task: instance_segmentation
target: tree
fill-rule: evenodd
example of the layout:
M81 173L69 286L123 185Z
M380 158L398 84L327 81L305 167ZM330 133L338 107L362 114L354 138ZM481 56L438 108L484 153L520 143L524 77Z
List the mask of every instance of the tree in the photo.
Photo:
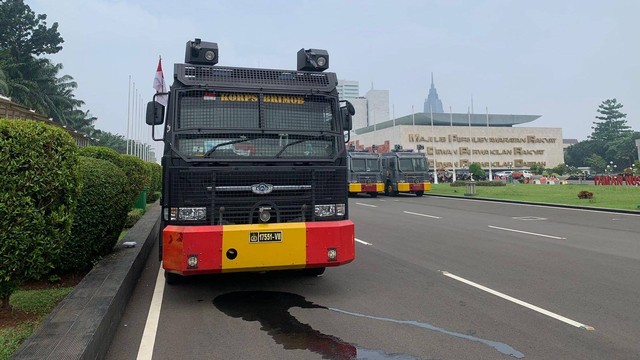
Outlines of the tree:
M627 125L626 116L627 115L619 111L624 106L615 99L608 99L602 102L597 111L602 115L595 118L601 121L594 121L593 131L589 138L597 141L601 141L608 143L617 139L623 134L631 132L631 128Z
M476 162L473 163L469 165L469 171L473 176L476 180L479 180L485 176L485 173L480 164Z
M0 63L0 95L6 96L7 94L8 96L9 89L7 79L5 74Z
M0 50L8 50L11 56L16 62L20 62L33 55L54 54L60 51L62 47L63 40L58 31L58 23L55 21L51 27L47 27L46 18L45 14L35 14L28 5L24 4L24 0L0 0Z
M570 166L577 167L588 166L585 160L592 155L597 154L602 157L605 157L605 143L601 141L591 140L586 140L570 146L565 150L565 163Z
M552 173L554 173L560 176L565 175L563 174L569 173L569 168L566 164L562 163L551 169Z
M596 154L593 154L586 159L585 158L585 163L589 166L590 166L593 171L597 173L602 173L605 169L607 164L605 160L601 156Z
M624 134L606 145L605 159L611 159L618 168L623 168L631 166L638 157L637 148L635 144L635 140L640 138L640 132L629 132Z
M545 169L544 166L544 165L539 164L535 164L530 167L530 171L534 174L538 175L542 175L543 174Z

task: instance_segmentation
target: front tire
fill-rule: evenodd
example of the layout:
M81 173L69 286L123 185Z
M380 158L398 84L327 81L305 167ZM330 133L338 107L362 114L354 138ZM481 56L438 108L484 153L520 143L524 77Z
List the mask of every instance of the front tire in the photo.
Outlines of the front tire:
M424 195L424 191L419 191L415 193L417 197L422 197Z
M168 285L177 285L183 282L184 279L182 275L177 274L166 271L164 273L165 280Z
M304 269L304 274L308 276L316 276L314 277L322 276L324 273L326 268L324 267L320 267L318 268L312 268Z

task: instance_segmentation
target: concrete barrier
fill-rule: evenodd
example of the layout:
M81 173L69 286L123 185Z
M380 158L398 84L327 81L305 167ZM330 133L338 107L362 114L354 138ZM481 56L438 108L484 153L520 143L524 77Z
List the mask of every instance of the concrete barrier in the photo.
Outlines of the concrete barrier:
M151 250L159 235L161 207L156 203L126 234L116 247L113 253L101 260L83 279L66 298L62 300L33 333L15 352L11 359L23 360L28 359L101 359L105 356L125 308ZM130 248L122 247L123 242L136 242L137 246Z

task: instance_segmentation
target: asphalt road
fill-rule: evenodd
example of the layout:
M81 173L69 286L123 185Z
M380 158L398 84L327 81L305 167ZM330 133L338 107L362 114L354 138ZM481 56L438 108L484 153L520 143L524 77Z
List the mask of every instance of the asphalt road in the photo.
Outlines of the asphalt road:
M639 359L640 355L640 216L614 213L434 197L363 197L350 198L350 218L356 223L357 259L344 267L328 269L323 277L313 278L294 273L238 274L197 277L182 285L156 288L159 266L156 253L151 255L106 358L112 359L162 359L510 359Z

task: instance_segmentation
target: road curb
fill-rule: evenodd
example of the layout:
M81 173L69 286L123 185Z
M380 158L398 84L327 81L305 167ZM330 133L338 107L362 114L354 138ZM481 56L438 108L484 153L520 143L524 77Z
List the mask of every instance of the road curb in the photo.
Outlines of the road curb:
M159 235L161 207L157 203L148 209L146 213L126 234L116 247L114 253L103 259L89 272L67 297L61 301L26 341L24 341L11 358L16 360L37 359L101 359L105 356L125 308L151 250ZM125 242L137 242L135 247L125 248L121 244Z
M526 201L509 200L503 199L487 198L472 196L459 196L453 195L435 194L431 194L425 193L425 196L449 198L482 201L498 202L503 203L524 204L544 206L563 208L577 209L599 211L605 212L624 213L629 214L640 215L640 211L620 209L607 208L599 207L594 207L571 205L551 203L543 203Z

